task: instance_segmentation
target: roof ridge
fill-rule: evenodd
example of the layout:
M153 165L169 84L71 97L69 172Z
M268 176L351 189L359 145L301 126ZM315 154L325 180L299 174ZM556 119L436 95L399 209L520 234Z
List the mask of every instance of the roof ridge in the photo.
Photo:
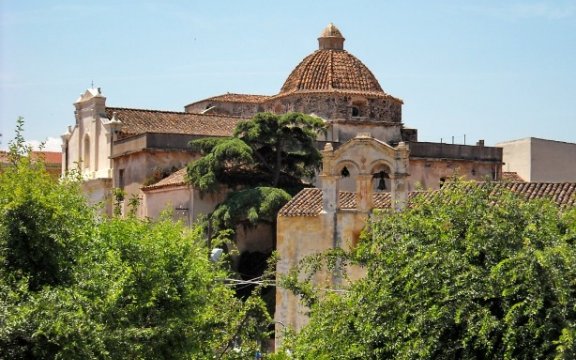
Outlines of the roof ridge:
M180 111L166 110L151 109L137 108L117 107L112 107L106 106L106 110L121 110L136 111L140 111L158 113L162 113L183 114L191 114L184 112Z
M189 112L169 111L162 110L146 109L131 108L115 107L106 107L106 110L111 110L111 111L115 110L136 111L152 113L161 113L168 114L185 115L194 116L207 117L230 118L239 119L243 119L243 117L237 116L228 115L208 114L193 113Z
M576 206L576 182L480 182L474 183L480 186L493 186L493 191L506 190L515 193L520 196L525 196L527 200L542 199L549 199L555 203L561 208ZM318 188L310 188L303 190L294 196L279 212L279 216L289 217L292 216L315 216L321 213L322 209L322 189ZM357 205L355 196L356 192L344 191L339 191L338 198L338 207L344 210L355 209ZM391 194L388 192L373 192L374 209L382 209L390 207ZM429 189L425 190L415 190L407 192L410 200L417 196L422 196L429 198L441 193L441 189Z

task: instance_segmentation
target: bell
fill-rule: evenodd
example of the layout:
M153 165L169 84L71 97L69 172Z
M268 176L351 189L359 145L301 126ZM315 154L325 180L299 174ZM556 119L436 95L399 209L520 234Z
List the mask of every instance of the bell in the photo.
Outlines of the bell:
M386 185L385 180L383 176L381 176L379 181L377 189L381 191L382 191L386 189Z

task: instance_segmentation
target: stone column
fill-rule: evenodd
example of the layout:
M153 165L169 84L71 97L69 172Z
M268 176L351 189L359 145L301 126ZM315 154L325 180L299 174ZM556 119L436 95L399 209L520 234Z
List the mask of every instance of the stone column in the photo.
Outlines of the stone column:
M408 187L406 183L406 177L410 175L408 173L409 163L409 147L405 142L400 142L396 148L395 163L395 173L391 176L392 184L391 194L392 206L396 211L404 209L408 203Z
M373 207L373 183L373 174L358 174L356 182L356 196L357 210L363 213L367 213L371 211Z
M408 200L408 193L406 183L406 174L397 173L390 176L391 180L391 205L394 210L399 211L403 209L407 206Z
M68 127L67 131L63 134L61 135L62 143L61 148L62 146L62 158L61 173L61 177L66 177L69 169L68 167L69 159L69 141L72 135L71 126L68 126Z
M322 194L322 208L323 212L331 213L335 213L338 207L338 197L339 193L338 184L338 176L333 173L334 150L331 143L327 143L322 151L322 160L323 164L321 173L319 176L321 182Z

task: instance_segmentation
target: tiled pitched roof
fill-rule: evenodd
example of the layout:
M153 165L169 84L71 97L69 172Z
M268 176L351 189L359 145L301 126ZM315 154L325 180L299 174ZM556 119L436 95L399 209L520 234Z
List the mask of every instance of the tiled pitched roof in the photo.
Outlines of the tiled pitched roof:
M322 190L317 188L306 188L299 193L280 210L279 215L282 216L317 216L322 210ZM339 209L356 209L356 200L355 193L351 192L340 192L339 201ZM379 193L373 193L373 202L376 208L386 208L390 207L391 201L390 193Z
M525 182L525 180L520 177L517 172L503 172L502 175L502 181L513 182Z
M227 93L225 94L212 97L203 100L201 101L222 102L230 102L251 103L260 103L270 98L270 96L264 95L241 94L231 93Z
M382 91L365 91L359 90L337 89L321 89L317 90L300 90L291 92L281 93L270 97L271 100L281 99L290 96L297 95L301 96L310 95L333 95L362 96L366 97L387 98L399 102L403 104L402 100L398 98L388 94Z
M317 188L305 188L293 197L287 204L283 206L279 212L279 216L317 216L322 210L322 190Z
M149 190L167 187L174 186L180 186L186 184L187 168L185 167L173 173L167 177L161 180L154 184L147 186L141 188L145 191Z
M318 50L304 58L298 66L291 73L282 87L280 93L287 93L305 90L331 90L335 89L374 92L383 92L377 80L370 70L358 59L345 50L324 49Z
M243 119L236 117L219 116L188 113L137 109L107 107L106 114L110 120L115 112L116 117L122 124L120 130L120 138L146 133L155 133L178 134L210 136L231 136L237 123Z
M548 198L563 207L567 207L576 206L576 183L552 183L498 182L500 183L490 183L495 186L494 190L503 189L507 189L524 196L529 200L541 198ZM292 216L317 216L322 210L322 189L310 188L301 191L280 210L279 216L289 217ZM355 193L349 192L340 192L339 201L339 209L356 209ZM391 204L390 193L373 193L373 200L374 208L379 209L390 208ZM409 201L419 194L426 198L430 199L440 192L441 190L432 191L412 192L409 195ZM482 186L487 183L479 183Z
M60 152L44 151L33 151L32 154L33 158L43 157L45 163L48 164L58 164L58 165L62 163L62 153Z
M529 200L541 198L548 198L553 201L564 207L569 207L576 206L576 183L550 183L542 182L544 183L530 182L503 182L498 184L503 188L508 189L516 193L523 195Z
M50 165L61 165L62 161L62 152L42 151L32 151L32 159L36 160L36 159L40 158L44 159L45 164ZM8 152L4 151L0 151L0 162L7 162L9 159Z

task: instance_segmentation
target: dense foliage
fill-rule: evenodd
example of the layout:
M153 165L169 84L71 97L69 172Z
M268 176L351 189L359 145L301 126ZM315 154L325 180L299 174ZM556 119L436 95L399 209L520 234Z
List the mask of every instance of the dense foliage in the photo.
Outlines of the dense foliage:
M73 179L56 183L45 171L42 161L32 161L22 139L20 121L17 136L11 147L10 164L0 169L0 359L40 359L184 359L245 358L253 355L262 340L267 338L266 331L270 322L263 303L258 297L252 297L243 302L236 298L227 278L232 275L221 264L210 262L202 228L187 229L168 220L153 223L132 217L107 219L97 215L97 211L88 205L79 190L79 182Z
M347 260L364 267L368 275L353 284L343 293L319 294L319 302L313 302L310 323L300 334L287 342L297 359L539 359L545 358L570 359L576 358L576 209L560 210L557 205L545 200L527 201L507 191L496 191L489 185L456 184L432 197L416 199L408 210L400 212L387 211L376 214L358 248Z
M191 184L200 191L211 192L218 191L225 187L238 191L229 196L211 216L215 230L234 229L239 223L254 224L261 222L274 223L275 214L290 198L290 194L296 194L304 185L304 181L312 178L321 163L321 155L316 146L316 135L325 128L324 122L318 118L299 113L290 113L279 115L268 113L258 113L252 119L240 122L235 129L234 136L230 138L207 138L196 140L191 143L192 148L200 152L201 158L188 165L188 177Z

